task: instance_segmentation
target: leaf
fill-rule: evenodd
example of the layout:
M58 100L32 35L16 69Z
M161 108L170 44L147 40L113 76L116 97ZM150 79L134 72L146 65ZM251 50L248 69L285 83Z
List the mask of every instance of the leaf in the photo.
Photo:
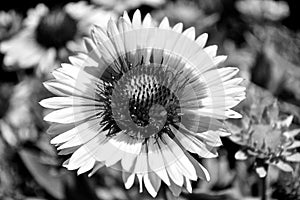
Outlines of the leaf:
M296 153L290 156L286 157L286 160L292 162L300 162L300 153Z
M35 180L51 195L57 199L63 199L64 197L64 190L63 183L61 177L55 177L49 173L49 168L41 163L39 161L40 158L38 154L30 150L22 149L24 150L22 150L18 152L22 160L29 171Z

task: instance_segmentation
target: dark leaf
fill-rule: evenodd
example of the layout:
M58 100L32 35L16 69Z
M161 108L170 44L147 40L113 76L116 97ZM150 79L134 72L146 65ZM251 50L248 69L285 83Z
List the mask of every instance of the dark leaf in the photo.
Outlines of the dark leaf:
M22 149L24 150L19 151L19 154L25 165L30 172L31 174L34 178L49 194L58 199L63 199L64 197L63 189L64 189L61 177L54 177L54 176L50 174L49 168L41 163L40 162L39 160L40 158L38 154L30 150Z

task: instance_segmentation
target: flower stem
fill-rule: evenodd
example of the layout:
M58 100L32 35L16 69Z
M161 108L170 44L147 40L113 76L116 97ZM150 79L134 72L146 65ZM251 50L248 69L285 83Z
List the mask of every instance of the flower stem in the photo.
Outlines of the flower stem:
M266 178L267 176L264 177L259 179L261 179L261 200L266 200L267 199L266 195L267 197L266 193L267 187L267 183Z

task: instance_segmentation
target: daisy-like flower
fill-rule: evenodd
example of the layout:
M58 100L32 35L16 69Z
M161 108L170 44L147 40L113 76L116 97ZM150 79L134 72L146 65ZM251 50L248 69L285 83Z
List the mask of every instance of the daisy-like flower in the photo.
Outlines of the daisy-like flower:
M284 171L289 172L294 171L290 163L296 162L300 162L300 153L297 153L296 148L300 147L300 141L295 139L295 136L300 133L300 129L288 130L292 122L293 116L289 116L283 120L278 117L279 112L276 100L272 105L262 108L264 117L261 118L252 114L249 118L245 113L240 127L232 124L229 126L233 133L230 137L231 140L242 146L242 149L236 153L235 157L239 160L245 160L249 158L254 158L255 162L255 169L257 173L261 178L266 176L268 167L269 164L273 165Z
M239 85L243 79L233 77L238 73L238 69L231 67L217 69L217 65L225 60L227 56L216 56L217 46L211 46L204 48L207 38L207 34L202 34L195 41L195 31L193 27L184 31L182 22L171 28L166 17L158 27L154 26L152 19L148 13L142 21L140 11L136 10L131 22L126 12L117 22L110 20L106 29L96 26L92 29L91 38L85 39L86 52L70 58L70 64L62 64L62 67L52 72L55 79L44 83L45 87L58 96L43 100L39 103L44 107L56 110L45 116L45 120L53 123L49 129L49 133L58 134L50 143L57 145L62 154L73 154L64 164L67 169L72 170L78 169L78 174L92 170L90 175L103 166L112 167L121 170L126 189L132 187L135 177L138 177L141 192L144 184L147 190L154 198L157 194L162 181L170 188L174 195L179 195L184 185L188 192L192 192L191 180L196 181L198 177L209 181L210 177L206 168L197 161L197 157L208 158L217 157L215 148L221 145L220 136L225 136L229 134L223 127L222 119L231 118L240 118L241 115L230 109L245 98L245 88Z
M64 60L69 54L67 47L76 41L84 35L86 30L88 29L87 24L91 25L91 24L96 23L100 26L106 25L109 17L114 17L114 14L108 15L109 12L97 9L82 2L72 3L68 4L62 9L49 10L44 4L38 4L35 8L28 11L28 15L23 24L24 28L16 35L9 40L6 41L1 44L0 49L5 55L4 60L5 65L9 67L28 68L37 66L37 73L46 73L53 70L53 66L57 66L58 61ZM77 12L73 12L75 8ZM95 15L98 16L96 20Z

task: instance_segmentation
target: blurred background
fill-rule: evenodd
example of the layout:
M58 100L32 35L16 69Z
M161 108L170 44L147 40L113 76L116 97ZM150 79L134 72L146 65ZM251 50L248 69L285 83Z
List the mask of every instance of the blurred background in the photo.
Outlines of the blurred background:
M238 67L247 89L247 98L235 109L245 116L242 120L231 120L226 123L233 133L233 137L223 138L223 145L219 150L218 159L201 160L211 173L212 180L208 183L201 180L193 183L193 194L183 192L178 198L172 196L165 186L161 187L157 199L166 200L180 199L225 200L263 199L264 192L267 199L292 200L300 200L299 133L295 131L289 135L288 140L293 146L293 159L286 159L281 155L279 160L269 155L263 157L257 152L272 151L277 142L287 138L285 132L289 130L298 130L300 123L300 18L296 0L285 1L265 0L100 0L83 1L51 0L40 1L36 0L21 1L20 0L1 1L0 12L0 200L112 200L153 199L146 191L140 195L137 185L128 191L124 188L120 172L103 168L90 178L85 174L77 176L76 172L68 171L61 166L67 155L58 155L54 147L48 143L53 136L45 133L49 125L42 120L45 112L37 102L52 95L43 87L42 82L52 77L48 74L63 62L67 62L68 57L82 50L82 37L89 35L89 27L94 23L104 27L110 18L117 19L126 9L131 17L135 9L139 9L144 17L149 12L158 23L165 15L169 18L171 26L182 21L185 29L194 26L198 35L205 32L209 34L208 44L218 44L218 55L228 55L227 61L221 65ZM255 145L245 142L240 138L253 137L255 136ZM255 154L244 150L255 149ZM265 187L260 186L262 181Z

